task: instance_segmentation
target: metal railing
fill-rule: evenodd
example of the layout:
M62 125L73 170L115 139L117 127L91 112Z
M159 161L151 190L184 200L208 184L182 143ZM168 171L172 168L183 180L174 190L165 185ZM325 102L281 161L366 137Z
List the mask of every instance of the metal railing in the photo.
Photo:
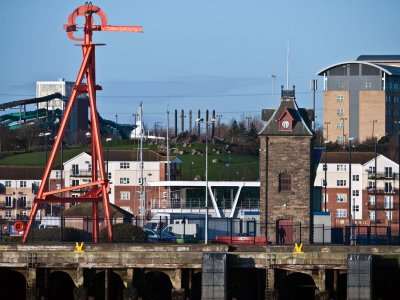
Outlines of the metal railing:
M221 218L208 218L208 243L249 244L265 245L269 244L282 245L293 245L297 243L309 244L311 239L313 244L372 245L399 245L399 239L398 224L347 225L334 227L322 224L317 224L311 227L300 223L282 224L273 223L269 224L262 223L255 219ZM114 242L127 243L148 243L152 242L175 243L204 243L205 231L205 218L193 218L169 219L165 217L151 220L136 218L128 220L112 219ZM35 220L29 238L29 242L74 242L79 241L92 242L93 222L92 217L85 217L75 218L64 217L56 224L48 224L46 229L40 220ZM15 232L15 222L23 222L25 228L29 219L23 217L18 219L0 219L0 243L19 242L23 232ZM100 227L99 242L108 242L105 226L105 218L99 218ZM139 229L141 224L148 229Z

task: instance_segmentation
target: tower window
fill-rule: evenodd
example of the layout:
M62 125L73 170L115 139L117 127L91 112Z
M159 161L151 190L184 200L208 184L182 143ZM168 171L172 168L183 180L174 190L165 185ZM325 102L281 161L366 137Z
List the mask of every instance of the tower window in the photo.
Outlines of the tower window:
M288 173L283 173L279 174L279 191L291 191L291 175Z

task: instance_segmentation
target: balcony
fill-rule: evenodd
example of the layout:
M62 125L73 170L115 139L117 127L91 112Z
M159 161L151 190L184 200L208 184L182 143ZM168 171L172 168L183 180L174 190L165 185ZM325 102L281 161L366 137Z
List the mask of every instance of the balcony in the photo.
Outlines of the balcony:
M387 172L389 173L383 172L378 172L376 173L369 170L366 170L366 171L368 174L368 179L375 179L376 176L376 179L396 180L398 180L398 173L392 172Z
M374 204L368 203L367 205L369 210L385 210L390 211L397 210L398 208L398 204L396 203L385 204L383 203L376 203L376 205Z
M11 205L7 205L5 202L1 202L0 205L0 209L13 209L15 206L14 201Z
M394 195L398 194L398 188L393 188L389 190L381 189L378 188L378 189L368 187L367 190L369 195Z
M92 175L92 170L86 169L87 170L83 170L79 169L79 170L70 169L70 176L73 177L91 177ZM98 175L99 177L99 173L98 171Z

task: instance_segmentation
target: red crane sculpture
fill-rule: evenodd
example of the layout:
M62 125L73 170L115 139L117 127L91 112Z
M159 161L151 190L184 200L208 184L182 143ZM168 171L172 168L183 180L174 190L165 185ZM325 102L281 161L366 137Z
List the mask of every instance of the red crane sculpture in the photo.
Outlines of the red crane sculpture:
M82 42L83 59L69 100L66 107L64 115L44 172L38 192L34 200L27 226L22 239L22 243L26 242L36 215L40 204L53 203L92 202L93 230L93 242L98 242L99 226L98 205L102 200L104 207L104 213L109 241L113 240L111 214L108 195L110 188L109 180L105 172L105 168L96 103L96 90L102 90L101 86L96 85L95 66L95 47L102 44L93 44L92 39L93 31L109 31L142 32L142 26L112 26L108 25L106 14L99 7L95 6L90 3L86 4L75 9L68 19L68 24L63 25L70 39ZM92 161L91 182L61 189L54 190L50 190L47 183L59 148L64 136L66 127L71 115L73 106L78 96L85 93L88 94L90 115ZM77 30L76 18L82 15L85 19L83 38L78 38L73 35ZM84 193L78 198L56 196L72 190L79 190ZM101 25L93 25L93 14L97 14L101 20Z

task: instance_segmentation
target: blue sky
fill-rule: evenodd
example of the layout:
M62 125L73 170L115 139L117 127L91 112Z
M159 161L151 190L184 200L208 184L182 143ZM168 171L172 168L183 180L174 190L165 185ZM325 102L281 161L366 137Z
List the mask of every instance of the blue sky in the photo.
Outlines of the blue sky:
M286 66L287 44L290 43L289 74L289 86L296 85L297 101L301 107L312 107L312 95L309 89L309 80L318 78L317 109L317 120L321 123L322 79L314 75L322 68L341 61L354 60L361 54L399 54L400 40L395 32L400 26L398 15L400 4L399 0L281 0L277 1L265 0L191 0L116 0L110 1L101 0L92 2L104 10L111 25L142 25L145 33L94 33L94 41L108 44L96 49L97 67L97 83L103 86L103 91L98 92L98 109L105 118L114 119L116 113L120 122L133 122L132 114L136 112L140 101L144 102L145 122L150 125L157 121L166 122L165 110L215 110L227 123L232 117L259 116L262 108L278 106L280 85L286 85ZM62 27L71 12L85 1L36 0L32 1L0 1L1 36L0 67L0 103L27 98L35 95L35 82L39 80L56 80L61 77L74 82L82 58L81 49L74 46L75 42L68 39ZM277 75L274 84L274 97L271 96L272 86L271 74Z

